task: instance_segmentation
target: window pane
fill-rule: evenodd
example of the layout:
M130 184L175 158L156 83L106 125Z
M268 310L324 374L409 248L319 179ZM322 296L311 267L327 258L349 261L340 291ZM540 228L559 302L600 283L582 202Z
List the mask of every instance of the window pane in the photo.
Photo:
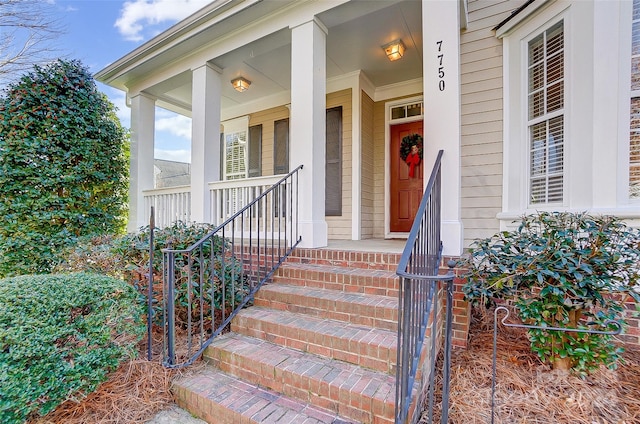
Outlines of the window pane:
M547 69L547 83L550 84L563 78L564 76L564 56L561 54L557 54L549 58Z
M541 89L544 85L544 63L539 63L529 68L529 91L530 93L537 90Z
M529 118L531 119L540 116L544 115L544 91L539 91L529 95Z
M548 168L549 174L562 174L564 168L563 161L564 153L563 149L564 143L563 116L549 120L548 156Z
M531 178L530 197L531 195L530 204L537 204L546 203L546 182L544 178Z
M564 104L564 97L563 82L561 81L548 87L547 92L547 108L546 112L552 112L563 108Z
M564 41L563 36L563 22L561 21L552 27L546 32L547 42L547 56L551 56L555 53L560 52L563 48Z
M531 127L531 164L530 162L531 170L531 176L534 177L546 174L546 122L544 122Z
M543 35L541 34L529 42L529 64L532 65L544 59L544 48Z

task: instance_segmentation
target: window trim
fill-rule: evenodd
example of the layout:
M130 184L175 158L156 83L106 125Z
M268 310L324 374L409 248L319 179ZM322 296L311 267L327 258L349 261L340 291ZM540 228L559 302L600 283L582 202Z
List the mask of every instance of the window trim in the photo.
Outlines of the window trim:
M570 3L552 3L538 9L532 16L522 17L520 25L501 35L503 42L503 135L502 190L502 211L496 215L498 219L503 221L502 226L525 213L529 213L538 210L551 210L566 209L570 201L568 188L571 180L571 145L572 105L573 97L570 78L572 66L571 41L573 35ZM564 143L563 202L559 202L531 205L530 200L530 149L528 95L528 42L560 21L564 23Z
M561 17L551 21L540 27L539 31L533 32L523 39L521 53L523 57L524 65L522 74L523 80L521 88L523 92L522 97L525 120L523 124L525 135L522 140L526 140L526 146L525 150L526 156L526 173L524 177L526 185L525 199L527 209L560 206L567 204L567 159L566 151L567 147L567 113L569 109L568 105L567 84L567 26L565 18ZM530 118L529 89L530 84L529 75L529 46L532 40L542 35L546 43L545 33L560 22L563 22L563 53L563 74L562 78L563 92L563 105L561 109L547 112L535 117ZM531 131L532 127L543 122L547 123L561 116L563 117L563 140L562 145L563 149L562 170L562 201L548 201L537 203L532 203L532 182L533 178L531 166L532 162L532 142ZM548 161L546 165L545 180L549 183ZM548 185L544 196L549 197ZM544 68L546 74L547 66L545 53L545 61ZM544 91L550 86L545 82ZM545 99L545 110L547 105L547 99Z

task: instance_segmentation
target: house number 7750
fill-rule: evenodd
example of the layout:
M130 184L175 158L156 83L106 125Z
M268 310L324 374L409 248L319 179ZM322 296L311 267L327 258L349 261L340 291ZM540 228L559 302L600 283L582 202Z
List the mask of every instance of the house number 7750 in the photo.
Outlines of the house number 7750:
M444 77L445 75L443 63L443 59L444 55L442 51L442 46L443 42L441 39L440 41L436 41L437 47L438 45L438 50L437 50L439 54L437 55L438 63L438 79L439 77L438 87L440 91L444 91L445 89L445 82Z

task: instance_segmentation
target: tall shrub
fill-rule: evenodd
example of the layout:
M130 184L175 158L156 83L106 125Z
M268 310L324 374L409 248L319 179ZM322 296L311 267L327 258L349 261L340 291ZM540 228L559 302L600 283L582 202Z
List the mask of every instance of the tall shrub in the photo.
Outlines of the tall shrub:
M4 217L0 230L0 276L48 272L54 264L57 250L73 242L80 235L121 232L125 229L128 179L128 136L115 114L115 108L97 88L91 74L80 62L59 60L44 66L36 66L34 70L9 87L0 98L0 216Z
M542 212L534 215L525 216L517 230L503 232L476 242L465 265L468 269L465 293L469 300L492 303L496 299L511 299L524 323L544 327L580 328L598 330L614 330L607 322L614 320L623 321L623 297L628 295L640 302L640 233L614 217L606 216L593 216L582 214ZM571 368L582 375L603 364L614 368L621 349L614 344L609 335L530 329L529 334L532 348L543 361L548 361L556 368Z

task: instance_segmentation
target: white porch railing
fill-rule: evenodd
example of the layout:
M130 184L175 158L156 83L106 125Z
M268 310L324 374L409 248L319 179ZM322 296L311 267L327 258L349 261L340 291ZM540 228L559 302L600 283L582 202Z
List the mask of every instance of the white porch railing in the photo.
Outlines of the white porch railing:
M271 176L212 182L208 184L211 196L211 211L210 224L219 225L238 211L255 199L281 179L284 175ZM178 220L186 222L191 222L191 193L190 186L179 186L175 187L147 190L143 191L145 210L149 210L152 205L155 211L155 225L160 228L167 226ZM260 205L253 214L252 219L254 225L260 219L260 229L275 229L280 228L289 208L287 204L287 184L284 184L275 195L263 198Z
M209 187L211 195L211 222L216 225L221 224L255 199L285 176L279 175L213 182L209 183ZM262 198L260 206L252 213L252 222L257 223L261 219L260 228L280 227L274 220L286 217L287 206L286 202L287 196L287 185L282 185L281 189L273 196Z
M165 227L177 221L190 222L191 218L191 191L190 186L173 187L149 190L143 191L145 210L149 211L151 206L154 206L155 216L155 226L160 228Z

